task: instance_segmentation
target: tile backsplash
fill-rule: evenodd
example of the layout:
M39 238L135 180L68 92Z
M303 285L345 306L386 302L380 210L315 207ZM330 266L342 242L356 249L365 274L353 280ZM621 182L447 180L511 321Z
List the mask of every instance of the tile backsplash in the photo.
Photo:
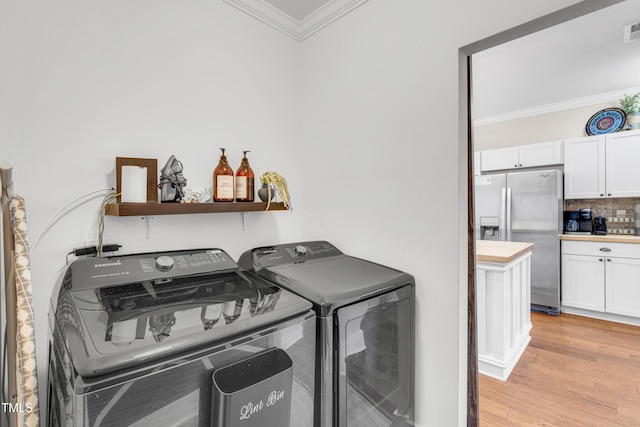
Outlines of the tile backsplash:
M578 210L582 208L605 208L607 211L607 232L610 234L634 234L634 206L640 204L640 198L608 198L604 199L575 199L565 200L565 210Z

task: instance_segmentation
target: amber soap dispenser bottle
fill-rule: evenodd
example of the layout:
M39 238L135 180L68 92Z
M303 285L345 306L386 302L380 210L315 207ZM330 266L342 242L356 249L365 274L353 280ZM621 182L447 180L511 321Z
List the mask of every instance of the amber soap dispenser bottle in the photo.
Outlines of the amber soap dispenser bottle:
M234 202L234 175L233 171L229 165L225 153L225 148L220 148L222 153L218 164L213 173L213 198L214 202Z
M255 176L247 158L247 153L251 151L243 151L243 156L240 167L237 169L235 179L235 194L237 202L254 202L254 186Z

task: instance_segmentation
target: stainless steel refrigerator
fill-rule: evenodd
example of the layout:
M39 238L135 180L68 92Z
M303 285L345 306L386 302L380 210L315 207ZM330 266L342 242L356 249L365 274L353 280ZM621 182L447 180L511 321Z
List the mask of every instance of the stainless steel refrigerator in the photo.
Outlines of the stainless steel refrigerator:
M558 234L562 234L563 180L562 171L553 169L483 175L475 177L475 219L476 239L485 240L496 240L534 243L531 262L531 302L533 310L546 312L550 314L559 314L560 304L560 244Z

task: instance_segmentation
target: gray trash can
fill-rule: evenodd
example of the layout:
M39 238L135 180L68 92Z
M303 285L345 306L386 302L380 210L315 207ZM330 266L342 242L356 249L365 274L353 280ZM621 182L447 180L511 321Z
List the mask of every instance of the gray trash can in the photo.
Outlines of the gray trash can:
M273 348L214 371L212 376L213 384L212 409L211 426L216 427L286 427L290 425L291 398L293 374L293 362L286 352L278 348Z

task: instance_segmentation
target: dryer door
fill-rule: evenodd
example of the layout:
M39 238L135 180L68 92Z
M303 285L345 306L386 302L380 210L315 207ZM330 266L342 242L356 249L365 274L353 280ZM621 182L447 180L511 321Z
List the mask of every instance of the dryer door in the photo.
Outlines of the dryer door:
M336 313L338 328L338 351L336 364L339 368L337 401L334 407L338 408L339 427L383 427L412 425L414 396L414 286L406 286L397 290L339 309Z

